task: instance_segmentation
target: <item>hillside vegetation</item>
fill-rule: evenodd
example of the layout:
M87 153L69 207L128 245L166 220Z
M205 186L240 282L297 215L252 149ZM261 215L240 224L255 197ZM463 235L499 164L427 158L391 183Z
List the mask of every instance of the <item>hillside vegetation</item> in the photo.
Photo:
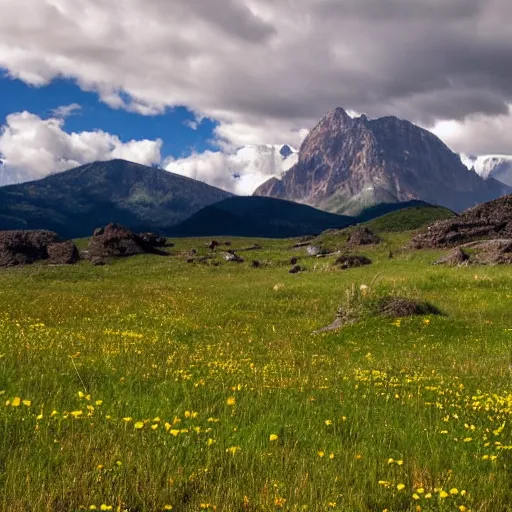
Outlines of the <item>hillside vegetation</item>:
M435 221L448 219L455 216L455 213L446 208L428 205L416 206L395 211L381 216L367 222L366 226L374 231L383 232L400 232L416 230L433 223Z
M381 245L349 250L340 239L339 247L371 258L373 265L342 271L334 265L335 256L308 258L305 248L290 249L298 240L228 239L245 261L231 264L205 247L206 239L178 239L170 257L136 256L98 267L87 262L71 267L40 265L0 270L0 508L1 512L105 510L137 512L174 511L469 511L502 512L510 508L510 479L512 464L511 304L512 275L508 266L444 268L431 265L443 251L398 251L412 235L383 233ZM434 305L443 315L404 318L366 317L340 330L312 334L332 322L339 307L349 308L358 301L390 295L416 298ZM293 276L288 272L292 256L307 270ZM192 248L197 249L195 263L186 263ZM336 234L332 233L323 242L335 244ZM261 249L242 252L257 243Z

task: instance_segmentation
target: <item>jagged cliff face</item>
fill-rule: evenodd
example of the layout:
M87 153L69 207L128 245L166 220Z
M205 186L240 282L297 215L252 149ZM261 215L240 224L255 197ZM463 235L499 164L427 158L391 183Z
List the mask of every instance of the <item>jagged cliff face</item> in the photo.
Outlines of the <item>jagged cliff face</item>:
M301 202L336 213L355 214L365 207L384 202L400 202L417 199L459 210L496 198L511 191L505 185L494 180L484 180L464 166L458 156L433 134L406 121L391 116L370 121L364 116L352 119L342 108L337 108L326 115L305 139L300 149L298 163L283 175L282 179L273 178L262 185L255 191L255 195L271 196Z

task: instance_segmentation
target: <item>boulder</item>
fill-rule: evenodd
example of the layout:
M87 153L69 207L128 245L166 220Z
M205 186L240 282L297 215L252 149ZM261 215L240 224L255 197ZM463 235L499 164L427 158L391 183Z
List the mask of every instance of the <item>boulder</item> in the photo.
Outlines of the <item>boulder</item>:
M368 258L361 255L343 255L336 259L335 264L339 266L342 269L346 269L355 268L371 264L373 262Z
M226 261L231 262L242 263L244 260L240 257L233 251L228 251L230 252L226 252L224 257Z
M354 246L372 245L379 244L381 240L377 235L372 232L369 228L365 227L358 227L353 230L349 235L348 240L349 245Z
M166 238L154 233L150 232L145 232L141 233L138 233L138 237L145 243L152 247L166 247L173 246L173 244L168 244Z
M89 242L88 249L88 253L90 258L102 259L112 257L126 257L135 255L148 253L164 255L169 254L154 247L155 240L151 237L147 237L148 242L141 236L132 232L132 231L125 227L115 223L111 223L104 228L95 231Z
M80 257L79 252L76 246L73 242L69 241L64 241L50 244L47 250L50 263L57 264L73 264L79 261Z
M10 266L31 264L39 260L50 260L55 263L73 263L79 260L77 247L71 242L63 242L55 232L43 230L19 230L17 231L0 231L0 266Z
M456 248L447 255L439 259L435 264L438 265L443 265L458 266L466 264L467 265L469 263L470 257L464 250L460 248Z
M463 245L463 247L474 251L475 253L471 260L475 263L487 265L512 264L512 239L498 239L494 240L491 240L475 242Z

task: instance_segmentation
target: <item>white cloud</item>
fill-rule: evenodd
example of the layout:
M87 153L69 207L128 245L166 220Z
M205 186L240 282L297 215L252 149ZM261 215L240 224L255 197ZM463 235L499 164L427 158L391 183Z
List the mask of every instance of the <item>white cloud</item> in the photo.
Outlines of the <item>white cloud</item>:
M477 155L500 154L507 153L512 154L512 139L510 135L512 132L512 116L510 113L498 116L489 116L481 115L471 116L464 121L443 121L436 124L432 130L439 137L455 152Z
M77 111L81 110L82 106L76 103L71 103L73 104L59 106L51 111L52 117L57 118L64 119L72 115Z
M373 116L395 114L430 127L438 120L462 120L478 114L493 117L506 112L506 105L512 102L512 32L508 29L512 6L509 0L380 0L261 0L161 1L145 0L115 1L93 0L3 0L0 21L0 65L12 76L39 87L59 76L75 80L84 90L95 91L111 108L120 108L152 116L178 104L220 122L218 133L230 145L290 142L296 145L301 129L308 129L332 107L339 106ZM512 139L505 142L499 152L512 152Z
M5 123L0 132L0 159L4 162L0 169L0 185L32 180L41 178L51 173L63 171L93 161L120 158L146 165L160 162L162 140L132 140L124 143L117 136L101 131L68 133L63 130L64 120L58 118L42 119L36 115L25 111L8 115Z
M283 171L288 170L297 160L297 154L293 153L285 159L280 153L281 146L246 146L232 153L207 151L199 154L194 154L189 157L177 160L168 159L164 164L166 170L208 183L239 195L250 195L256 187L271 177L281 175Z

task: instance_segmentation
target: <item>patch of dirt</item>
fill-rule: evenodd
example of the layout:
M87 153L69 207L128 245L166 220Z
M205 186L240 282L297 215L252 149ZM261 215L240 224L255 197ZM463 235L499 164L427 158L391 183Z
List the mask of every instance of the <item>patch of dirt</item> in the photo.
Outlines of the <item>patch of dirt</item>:
M397 318L402 318L412 316L440 315L444 314L434 306L429 303L398 296L386 296L374 301L370 300L366 302L363 300L349 307L339 306L335 319L331 324L312 333L314 334L336 330L355 323L366 318L370 318L378 316Z
M389 296L381 299L377 302L377 310L379 315L397 318L401 318L411 316L440 315L442 314L436 307L427 302L423 302L403 297L393 296Z

